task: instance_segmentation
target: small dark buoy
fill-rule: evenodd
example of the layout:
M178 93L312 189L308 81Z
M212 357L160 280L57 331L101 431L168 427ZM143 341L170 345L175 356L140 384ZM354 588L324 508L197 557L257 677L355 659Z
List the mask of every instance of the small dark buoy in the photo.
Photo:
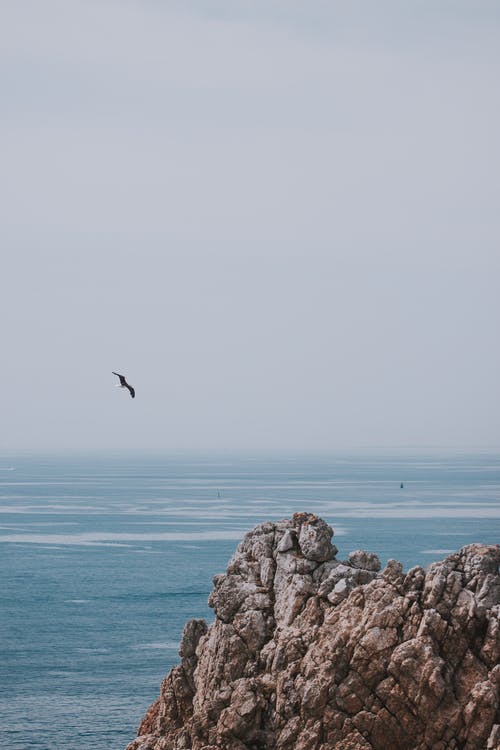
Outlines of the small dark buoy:
M402 490L404 486L403 482L401 482L400 487Z

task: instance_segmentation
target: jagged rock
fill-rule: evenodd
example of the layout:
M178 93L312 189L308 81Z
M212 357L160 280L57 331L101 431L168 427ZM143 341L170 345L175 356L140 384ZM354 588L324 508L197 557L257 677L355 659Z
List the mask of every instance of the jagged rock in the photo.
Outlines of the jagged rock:
M323 520L313 516L308 516L305 520L301 520L298 538L298 543L301 551L308 560L324 562L331 559L335 555L335 551L332 546L330 540L333 534L332 529Z
M357 550L349 553L349 562L353 567L378 572L381 568L380 560L376 554L361 550Z
M281 522L260 524L242 540L223 575L216 576L209 601L215 612L215 620L209 628L199 619L186 624L180 648L181 662L163 681L159 698L149 709L129 750L447 750L497 750L500 746L500 606L499 547L472 544L425 570L419 566L405 573L400 563L391 559L382 572L377 555L356 549L344 563L336 560L331 527L318 517L303 512Z

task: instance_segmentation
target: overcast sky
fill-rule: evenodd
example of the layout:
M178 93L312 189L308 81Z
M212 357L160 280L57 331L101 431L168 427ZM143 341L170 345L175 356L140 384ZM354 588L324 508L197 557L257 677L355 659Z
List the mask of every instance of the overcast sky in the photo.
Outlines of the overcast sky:
M10 450L348 449L354 447L417 446L500 447L500 319L500 4L475 0L392 2L238 0L171 2L156 0L6 0L0 4L1 98L0 449ZM125 373L138 392L135 400L114 386L113 370Z

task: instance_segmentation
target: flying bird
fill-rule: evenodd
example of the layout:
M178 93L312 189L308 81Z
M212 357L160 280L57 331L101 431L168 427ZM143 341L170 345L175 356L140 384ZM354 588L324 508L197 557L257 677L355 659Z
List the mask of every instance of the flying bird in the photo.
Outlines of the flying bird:
M126 382L126 380L125 376L112 371L119 379L121 383L116 387L126 388L128 389L132 398L135 398L135 389L130 385Z

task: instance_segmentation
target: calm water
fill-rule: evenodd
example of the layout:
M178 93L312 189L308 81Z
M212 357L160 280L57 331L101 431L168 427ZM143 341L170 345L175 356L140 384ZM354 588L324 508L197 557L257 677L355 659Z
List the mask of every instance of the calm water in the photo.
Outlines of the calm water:
M384 563L393 556L408 566L425 565L471 542L500 542L500 463L497 455L409 456L402 455L334 454L317 456L81 457L0 456L0 538L1 572L0 747L4 750L124 750L146 708L157 697L160 680L176 662L180 632L187 618L212 615L206 604L213 574L223 571L238 539L258 521L283 519L299 509L317 513L333 525L340 559L359 546L378 553Z

